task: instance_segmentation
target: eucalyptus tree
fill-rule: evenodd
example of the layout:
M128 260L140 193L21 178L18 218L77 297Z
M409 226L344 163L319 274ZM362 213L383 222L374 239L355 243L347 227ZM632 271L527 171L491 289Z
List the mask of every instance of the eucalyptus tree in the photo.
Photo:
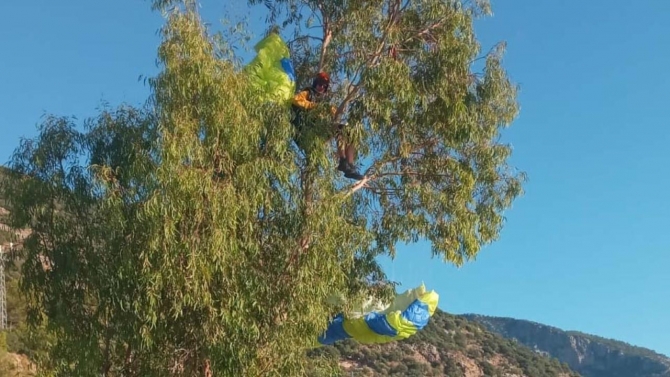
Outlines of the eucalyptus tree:
M387 296L389 285L375 257L395 254L396 243L429 239L434 254L458 266L476 255L482 246L495 240L503 224L503 212L521 192L523 177L507 164L512 149L499 141L500 130L510 124L517 114L516 90L502 67L501 47L481 56L472 21L490 10L485 2L470 4L440 0L313 1L303 0L250 1L251 6L267 6L273 30L287 33L302 85L317 71L327 70L335 80L333 99L338 117L348 121L347 137L359 144L362 157L369 165L365 179L352 184L337 177L330 144L313 134L302 151L292 143L291 113L285 106L263 102L241 68L228 37L212 34L204 25L193 3L159 0L153 6L166 12L158 58L162 72L148 80L153 93L146 108L104 109L80 131L72 119L48 117L41 126L39 137L21 143L11 160L12 178L1 183L13 227L34 229L24 243L23 288L28 297L31 324L46 328L55 337L48 358L39 361L45 374L59 376L304 375L306 354L335 311L348 310L367 295ZM316 121L313 128L329 127L330 120ZM325 105L314 113L329 113Z

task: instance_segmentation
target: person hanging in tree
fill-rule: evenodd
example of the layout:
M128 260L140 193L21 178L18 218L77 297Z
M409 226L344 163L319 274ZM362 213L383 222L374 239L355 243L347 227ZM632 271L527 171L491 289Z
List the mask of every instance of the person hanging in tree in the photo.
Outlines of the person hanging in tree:
M305 112L313 109L326 100L326 96L328 92L330 81L329 75L324 72L320 72L313 80L311 87L304 88L295 95L292 101L292 108L294 112L294 118L293 122L296 127L299 134L305 131L308 121ZM328 134L328 139L333 136L337 136L338 152L339 161L338 170L343 172L345 177L356 180L360 180L365 177L357 171L355 164L356 149L354 145L346 141L342 134L343 124L337 124L332 127L332 133ZM331 112L334 117L336 109L331 106Z

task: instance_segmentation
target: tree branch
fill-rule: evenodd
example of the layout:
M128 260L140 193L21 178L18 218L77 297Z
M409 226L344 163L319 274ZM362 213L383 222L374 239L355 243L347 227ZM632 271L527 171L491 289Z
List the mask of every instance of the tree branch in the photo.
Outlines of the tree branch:
M208 358L207 357L204 361L202 368L203 368L203 376L206 377L212 377L212 373L210 359Z
M325 60L328 47L332 39L332 31L330 27L330 17L326 13L323 1L319 1L317 4L317 7L321 13L322 17L323 33L323 41L321 49L318 70L321 71L323 70L325 64Z
M396 0L392 7L390 7L389 12L389 20L387 25L380 39L380 42L373 56L373 58L369 65L370 67L375 66L378 62L384 50L388 36L392 27L398 20L400 14L401 6L401 0Z
M380 42L374 54L371 55L371 59L368 64L360 67L361 71L367 68L374 66L377 64L386 44L387 39L391 29L398 19L401 9L401 0L396 0L389 10L389 21L380 40ZM345 107L353 100L360 90L360 84L355 84L351 83L348 89L348 92L345 98L338 107L335 116L335 120L342 114ZM322 48L322 59L324 51Z
M373 180L374 180L374 176L369 177L367 176L355 184L345 193L344 198L346 198L362 188L367 186L367 183Z
M324 40L323 38L315 36L307 35L301 35L287 42L289 45L295 42L306 39L314 39L323 42Z
M108 326L105 337L105 347L104 354L103 358L104 360L101 373L103 377L108 376L111 368L111 364L110 360L111 350L110 351L112 332ZM106 325L109 326L108 319Z
M499 42L492 46L487 53L483 55L472 60L471 60L470 64L471 64L480 60L486 59L487 58L503 44L505 43L503 42Z
M447 18L448 17L443 17L439 19L439 20L420 31L416 34L404 40L403 43L405 43L409 42L414 38L420 37L429 33L433 30L439 27L446 22Z
M130 372L130 365L132 361L132 350L130 344L126 344L126 350L124 360L124 370L127 374L132 375Z
M334 119L338 119L340 115L344 112L344 108L354 99L359 90L360 86L360 84L350 84L348 88L348 92L344 99L343 100L337 108L334 117Z

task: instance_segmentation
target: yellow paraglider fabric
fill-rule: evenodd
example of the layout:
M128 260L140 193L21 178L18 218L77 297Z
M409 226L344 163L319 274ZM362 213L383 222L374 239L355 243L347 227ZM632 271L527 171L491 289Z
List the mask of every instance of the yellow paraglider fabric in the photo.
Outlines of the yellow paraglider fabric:
M393 303L383 311L367 313L361 317L351 318L346 318L341 314L335 317L326 331L318 340L321 345L332 344L343 339L352 338L362 344L385 343L408 338L425 327L438 306L439 296L435 291L426 291L425 286L421 284L418 288L408 290L402 294L396 296Z
M255 50L257 53L256 57L244 68L249 76L252 86L258 90L263 100L274 102L288 102L293 96L295 92L295 72L291 61L289 48L279 35L275 33L271 33L255 45Z

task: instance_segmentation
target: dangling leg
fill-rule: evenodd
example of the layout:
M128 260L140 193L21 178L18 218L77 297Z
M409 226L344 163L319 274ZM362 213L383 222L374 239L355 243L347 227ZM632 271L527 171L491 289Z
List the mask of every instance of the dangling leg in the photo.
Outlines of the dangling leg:
M337 149L339 161L338 168L337 168L339 171L346 172L350 170L349 166L346 152L346 148L343 147L341 138L339 136L337 142L336 140L337 145Z
M348 166L348 171L344 171L344 176L351 179L360 180L365 177L357 171L355 164L356 149L353 143L345 146L344 150L346 162Z
M351 179L360 180L364 178L356 169L355 165L356 147L352 144L348 144L346 138L342 133L345 124L337 124L335 127L337 150L337 154L339 159L338 170L343 172L345 177Z
M355 146L351 144L345 146L345 154L347 161L348 165L355 166L355 162L356 150Z
M356 147L352 144L345 144L345 142L341 136L338 136L337 144L338 146L338 155L339 159L338 170L343 172L345 177L351 179L360 180L365 177L357 171L355 165Z

